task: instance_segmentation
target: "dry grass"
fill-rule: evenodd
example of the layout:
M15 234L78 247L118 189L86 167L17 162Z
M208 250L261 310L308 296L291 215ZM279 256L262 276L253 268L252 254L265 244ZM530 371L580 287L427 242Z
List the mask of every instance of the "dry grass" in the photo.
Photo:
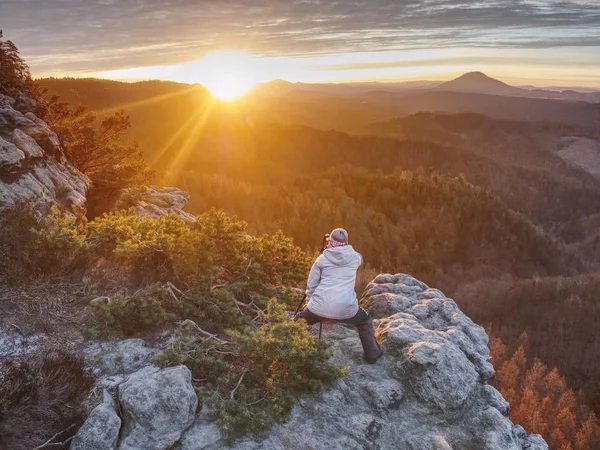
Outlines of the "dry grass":
M357 293L358 297L360 297L366 287L380 272L376 270L367 266L368 267L362 267L358 270L356 280L355 289Z
M73 434L84 419L88 408L95 401L89 396L95 380L84 368L84 363L74 355L74 348L82 339L81 331L90 319L87 310L89 301L101 292L110 294L120 287L115 283L84 280L80 274L74 274L69 277L45 279L31 279L17 286L0 282L0 332L5 336L24 336L24 342L35 342L41 346L25 355L0 358L0 450L31 450L59 433L50 443L54 444L67 441ZM68 443L64 445L49 445L45 448L59 449L68 447ZM33 336L40 336L40 340L29 339Z
M44 345L25 355L0 359L0 450L29 450L42 444L61 431L70 429L57 436L55 442L63 442L71 436L76 428L70 426L80 424L85 417L85 401L95 382L94 378L85 370L83 362L66 348L50 345ZM59 445L51 448L61 448Z
M8 326L16 325L27 335L40 333L49 334L66 339L73 338L73 333L85 320L85 307L89 301L90 295L89 289L79 276L71 278L61 278L31 280L19 286L0 285L0 325Z

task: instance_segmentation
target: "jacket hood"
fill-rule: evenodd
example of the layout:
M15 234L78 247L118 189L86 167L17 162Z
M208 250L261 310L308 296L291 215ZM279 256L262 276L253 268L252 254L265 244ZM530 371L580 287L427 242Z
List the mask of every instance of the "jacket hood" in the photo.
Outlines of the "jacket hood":
M354 250L350 244L345 246L326 249L323 253L323 256L332 263L339 266L344 266L354 262L359 264L362 262L362 258L360 254Z

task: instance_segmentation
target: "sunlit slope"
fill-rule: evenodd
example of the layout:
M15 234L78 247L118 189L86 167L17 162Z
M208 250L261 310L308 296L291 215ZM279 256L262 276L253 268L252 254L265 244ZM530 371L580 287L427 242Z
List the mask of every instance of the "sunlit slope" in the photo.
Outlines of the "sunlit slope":
M353 231L352 239L370 265L378 269L399 267L450 290L463 281L507 275L525 277L541 274L572 273L581 267L578 260L542 231L531 225L526 218L510 210L498 199L460 179L415 171L386 175L362 170L332 169L327 173L297 179L294 183L275 189L269 186L237 181L218 175L191 176L184 181L184 186L206 194L192 197L192 206L199 210L222 207L249 221L252 229L265 231L281 229L292 236L303 247L315 247L322 231L341 225Z
M578 240L579 218L600 212L600 193L597 182L584 172L568 165L547 149L547 139L575 129L587 134L590 130L578 125L562 125L500 120L476 115L420 115L392 120L395 109L413 106L401 103L379 108L378 103L354 101L351 96L333 98L321 92L296 96L293 91L270 97L259 88L259 94L232 104L215 102L205 88L171 83L149 82L129 84L98 80L44 80L49 88L57 90L69 101L82 101L100 112L123 108L131 115L132 132L165 182L182 186L196 198L203 193L194 186L194 181L200 174L214 174L236 181L277 185L286 183L300 176L317 173L331 167L350 166L387 172L399 169L422 168L452 175L464 175L469 182L488 190L503 199L509 207L526 215L535 222L558 232L567 240ZM276 122L294 122L332 128L337 123L354 133L376 134L402 139L377 138L369 136L357 137L334 131L322 131L295 124L287 126ZM379 93L374 93L373 97L388 98Z
M470 182L488 190L504 199L510 207L527 215L538 223L569 220L574 216L591 214L600 211L600 190L594 181L585 182L577 179L574 174L567 175L542 168L524 167L502 162L458 147L447 147L428 142L371 137L356 137L337 132L316 130L304 127L269 124L243 125L218 125L209 122L199 135L186 147L176 142L155 166L170 178L178 182L200 173L214 173L237 180L256 183L284 183L301 175L318 173L329 168L349 166L376 171L390 172L399 169L414 169L421 168L457 176L462 174ZM179 152L179 148L190 148L195 151Z

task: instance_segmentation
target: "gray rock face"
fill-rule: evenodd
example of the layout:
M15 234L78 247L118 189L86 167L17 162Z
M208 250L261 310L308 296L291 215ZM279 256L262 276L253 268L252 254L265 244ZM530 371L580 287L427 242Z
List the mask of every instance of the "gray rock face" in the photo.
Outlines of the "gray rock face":
M157 350L145 346L145 342L141 339L127 339L127 340L112 342L114 341L92 343L85 349L84 354L86 360L100 369L103 375L111 376L120 375L129 375L151 364L153 357L157 354Z
M107 391L104 391L104 401L92 411L85 422L79 430L72 442L70 448L72 450L116 450L121 424L121 420L117 413L115 401Z
M119 450L164 450L169 448L179 440L183 431L194 422L197 405L197 397L191 382L191 372L184 365L160 370L145 378L131 378L119 386L119 400L123 413L124 425Z
M40 158L44 156L44 152L35 140L30 136L24 132L19 129L15 129L13 132L12 141L16 147L22 151L26 157L31 158Z
M33 113L37 106L37 102L33 99L21 93L19 93L16 97L14 101L13 107L18 111L24 114L31 112Z
M348 374L316 398L303 398L301 406L294 407L289 422L274 426L269 436L260 443L247 438L231 447L226 445L216 425L210 422L210 414L195 415L196 401L189 371L183 367L164 369L146 367L119 380L118 392L124 425L118 449L141 449L217 450L229 448L237 450L345 450L349 449L364 450L549 450L541 436L527 434L521 426L512 424L508 418L509 406L498 391L486 383L494 372L489 360L488 337L482 329L463 314L451 299L407 275L380 275L367 288L363 303L371 308L376 318L376 333L385 355L374 365L365 364L358 334L353 327L337 324L324 326L323 338L331 347L330 365L348 368ZM132 342L124 346L138 348L138 343Z
M197 418L190 428L186 431L179 444L178 449L181 450L209 450L218 448L220 447L214 447L219 444L221 440L221 435L219 429L216 424L207 421L200 418Z
M144 187L128 188L124 189L116 203L115 209L126 209L134 206L134 214L143 217L157 218L163 216L174 213L187 220L194 220L194 216L188 213L183 211L190 198L189 194L175 187L167 187L159 188L155 186L142 186Z
M13 208L15 204L21 202L34 203L44 210L55 204L68 210L72 204L80 206L85 203L85 196L90 183L89 179L78 171L66 161L57 136L48 127L46 123L34 115L35 102L22 94L15 99L3 95L0 104L0 211Z
M0 169L13 169L17 169L21 167L21 162L25 159L25 155L17 146L10 142L6 141L0 137Z

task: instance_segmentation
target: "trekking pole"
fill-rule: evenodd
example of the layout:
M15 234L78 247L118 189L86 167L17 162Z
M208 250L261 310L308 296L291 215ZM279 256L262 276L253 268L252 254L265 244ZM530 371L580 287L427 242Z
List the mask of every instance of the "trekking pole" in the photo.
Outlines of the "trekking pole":
M298 314L307 297L305 293L294 315L295 317Z
M294 315L294 317L298 314L306 299L306 294L305 294L300 303ZM321 341L322 327L323 323L321 320L319 323L320 325L319 330L319 334L318 338L319 342Z

